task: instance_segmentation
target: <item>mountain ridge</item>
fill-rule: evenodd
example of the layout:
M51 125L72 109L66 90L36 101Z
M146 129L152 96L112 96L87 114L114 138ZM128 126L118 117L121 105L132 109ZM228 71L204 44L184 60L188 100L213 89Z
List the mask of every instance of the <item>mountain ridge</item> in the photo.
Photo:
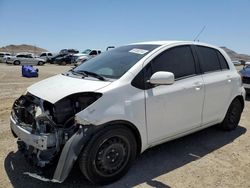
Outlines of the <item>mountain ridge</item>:
M32 45L24 44L16 45L10 44L12 45L8 45L0 48L0 52L8 52L14 54L22 52L26 52L33 53L36 55L37 55L43 52L47 52L49 50Z
M24 52L35 53L33 54L38 55L43 52L47 52L48 50L43 48L32 45L25 44L15 45L11 44L0 48L0 52L9 52L13 54L20 53L20 52ZM232 60L237 60L250 61L250 55L244 54L240 54L224 46L223 46L219 48L221 48L227 53Z

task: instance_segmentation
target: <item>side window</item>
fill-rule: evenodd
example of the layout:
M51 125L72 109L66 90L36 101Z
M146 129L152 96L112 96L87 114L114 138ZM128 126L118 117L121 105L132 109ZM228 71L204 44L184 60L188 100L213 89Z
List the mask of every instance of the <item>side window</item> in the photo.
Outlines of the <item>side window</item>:
M218 51L217 50L217 54L220 62L221 68L222 70L226 70L229 69L228 63L227 62L222 54Z
M152 75L152 72L151 65L149 62L135 77L132 81L131 84L133 86L140 89L148 89L154 87L149 83L146 81L149 80L151 75Z
M42 57L47 56L45 55L47 54L43 53L39 56Z
M220 63L217 54L216 50L213 49L208 47L198 46L197 46L199 58L201 64L201 68L204 73L209 72L221 70Z
M25 56L23 55L18 55L15 57L19 58L23 58Z
M50 53L48 53L48 56L52 56L52 54Z
M182 46L178 47L175 47L167 50L159 55L151 62L152 70L152 74L158 71L166 71L174 73L176 79L191 76L196 74L195 62L194 59L190 46Z

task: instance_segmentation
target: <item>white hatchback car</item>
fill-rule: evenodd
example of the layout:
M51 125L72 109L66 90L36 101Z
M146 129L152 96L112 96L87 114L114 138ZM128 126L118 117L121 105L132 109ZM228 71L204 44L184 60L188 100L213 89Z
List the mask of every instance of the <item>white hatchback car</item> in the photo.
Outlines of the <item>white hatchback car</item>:
M51 181L61 182L65 180L77 158L82 172L87 179L94 183L103 184L113 182L126 173L137 155L151 147L194 132L216 124L224 130L232 130L237 127L244 107L245 91L242 85L241 78L228 56L222 49L206 44L191 42L168 41L148 42L131 44L113 49L91 59L66 73L55 76L39 82L29 87L26 94L15 101L10 118L12 132L18 139L19 149L38 166L43 167L56 161L57 166ZM55 160L58 155L60 160Z

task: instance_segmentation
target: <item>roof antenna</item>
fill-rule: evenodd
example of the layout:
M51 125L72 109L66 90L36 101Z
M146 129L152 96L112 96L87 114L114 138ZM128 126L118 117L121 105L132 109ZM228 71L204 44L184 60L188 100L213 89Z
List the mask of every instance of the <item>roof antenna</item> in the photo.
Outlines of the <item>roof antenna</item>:
M197 39L202 33L205 29L206 27L206 26L205 24L199 33L198 33L194 40L195 42ZM198 41L199 43L199 40Z

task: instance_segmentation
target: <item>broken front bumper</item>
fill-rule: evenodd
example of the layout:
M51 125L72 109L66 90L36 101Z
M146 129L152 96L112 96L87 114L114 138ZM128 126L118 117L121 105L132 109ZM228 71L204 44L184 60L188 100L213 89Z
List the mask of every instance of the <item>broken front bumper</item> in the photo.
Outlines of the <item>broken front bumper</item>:
M50 133L48 134L39 134L41 135L32 134L29 130L24 128L17 122L13 116L10 116L10 125L11 129L13 132L17 137L28 145L30 145L40 150L47 150L48 148L55 147L56 143L56 138L55 134Z
M41 180L48 181L56 182L60 183L64 181L67 177L79 155L82 149L91 136L95 130L94 126L91 125L87 126L79 126L79 129L70 138L65 144L62 149L56 168L53 174L53 177L47 178L42 177L38 175L32 176ZM56 139L55 134L49 133L51 134L37 135L33 134L28 130L24 128L17 122L12 115L10 118L10 126L14 136L16 136L26 144L34 147L40 150L46 151L50 147L55 147L56 143Z

